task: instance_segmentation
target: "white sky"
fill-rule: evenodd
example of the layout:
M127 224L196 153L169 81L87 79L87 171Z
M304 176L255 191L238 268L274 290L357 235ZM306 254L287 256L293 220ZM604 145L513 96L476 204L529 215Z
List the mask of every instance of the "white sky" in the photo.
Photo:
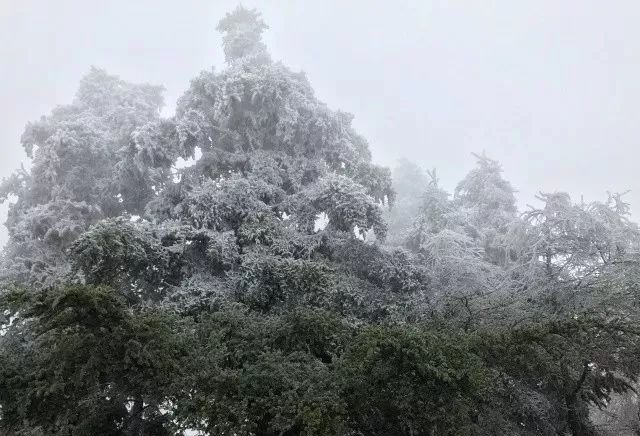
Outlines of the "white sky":
M606 197L606 191L633 190L626 199L640 208L640 184L636 171L640 164L640 1L562 0L440 1L312 0L242 1L243 5L260 9L271 28L264 37L273 57L306 72L319 97L331 106L353 113L357 129L368 138L376 161L391 165L402 155L428 168L437 167L448 190L475 164L470 152L483 152L503 163L506 176L519 191L521 206L532 202L536 192L562 190L589 200ZM18 139L26 123L71 100L80 78L93 64L127 80L163 84L166 88L167 114L197 72L213 65L223 68L220 35L214 30L218 20L238 2L225 0L0 0L0 178L9 175L25 158ZM6 232L1 229L0 244L6 240Z

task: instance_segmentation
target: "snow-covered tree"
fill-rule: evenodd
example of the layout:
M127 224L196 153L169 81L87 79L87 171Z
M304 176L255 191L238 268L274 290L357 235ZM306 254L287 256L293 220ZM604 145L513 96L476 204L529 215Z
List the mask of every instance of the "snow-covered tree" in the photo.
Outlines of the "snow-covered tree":
M406 159L401 159L392 170L392 176L393 188L396 196L394 205L386 211L385 217L388 223L389 230L386 243L390 245L399 246L403 245L407 237L407 232L413 223L419 213L422 202L422 196L429 183L428 175L416 164Z
M478 161L477 167L468 174L456 187L454 194L454 199L470 216L469 222L476 227L484 249L486 258L495 264L503 264L509 262L511 255L505 236L508 232L511 224L515 221L517 214L515 191L511 184L502 177L502 168L498 162L487 157L483 155L475 155Z
M640 325L638 310L640 233L620 195L611 195L608 202L574 205L565 194L542 195L544 206L519 216L512 186L503 178L499 163L483 156L450 196L439 184L435 172L423 172L405 161L394 174L397 202L389 169L373 164L367 141L352 128L352 115L326 107L315 95L306 77L271 59L261 35L268 28L257 11L238 7L219 22L227 66L198 74L178 102L174 117L161 118L161 87L130 84L95 68L83 79L73 102L28 125L21 141L33 161L32 171L21 170L1 184L0 201L15 197L7 224L11 235L0 269L0 433L9 435L116 436L185 435L188 429L211 435L275 436L418 435L593 435L590 407L606 407L612 394L628 393L639 375Z
M150 124L161 126L160 111L162 104L161 87L130 84L93 67L83 80L72 104L57 107L50 115L28 124L22 137L22 144L28 155L33 158L33 166L30 172L22 170L4 181L0 189L0 201L15 195L17 201L11 205L7 224L10 238L5 255L5 263L2 275L11 280L41 284L56 283L67 270L65 250L91 225L103 218L142 213L147 203L170 178L170 168L175 158L172 151L157 144L152 150L144 140Z

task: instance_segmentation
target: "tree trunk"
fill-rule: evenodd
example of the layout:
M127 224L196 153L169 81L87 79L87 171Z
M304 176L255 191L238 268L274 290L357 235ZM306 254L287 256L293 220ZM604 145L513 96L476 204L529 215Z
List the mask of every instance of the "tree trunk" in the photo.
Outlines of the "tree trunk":
M142 397L139 396L134 399L134 403L130 412L129 417L126 435L128 436L143 436L143 415L144 403Z
M589 366L589 362L583 362L583 370L579 380L577 381L575 389L568 395L567 395L565 400L567 409L567 427L569 428L571 436L593 436L594 434L592 427L589 423L587 414L588 414L587 408L581 403L580 394L582 387L585 382L590 370Z
M597 434L588 419L586 407L578 402L580 401L574 398L571 402L568 398L567 401L567 426L572 436L594 436Z

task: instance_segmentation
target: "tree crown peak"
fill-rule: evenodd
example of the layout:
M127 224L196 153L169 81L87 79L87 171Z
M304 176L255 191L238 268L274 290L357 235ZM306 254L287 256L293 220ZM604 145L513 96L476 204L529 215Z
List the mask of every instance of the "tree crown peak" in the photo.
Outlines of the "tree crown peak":
M262 41L262 34L268 27L262 19L261 13L254 9L248 9L239 4L235 10L229 13L218 23L217 30L223 33L223 45L225 56L227 63L232 63L241 59L252 59L256 61L264 62L268 60L269 56L265 45Z

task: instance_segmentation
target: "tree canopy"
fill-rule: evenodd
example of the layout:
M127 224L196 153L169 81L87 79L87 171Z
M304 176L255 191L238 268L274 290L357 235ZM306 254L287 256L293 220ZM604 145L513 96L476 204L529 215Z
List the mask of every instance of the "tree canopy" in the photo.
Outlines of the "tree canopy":
M616 395L632 392L639 373L640 329L638 313L640 231L621 195L610 194L607 201L575 204L565 193L541 193L542 206L519 213L513 186L503 178L501 164L484 155L450 195L440 184L435 170L426 172L408 160L393 171L374 163L367 141L353 129L351 114L330 109L316 97L306 76L272 60L261 37L267 27L257 11L239 7L219 21L227 66L202 72L193 79L170 117L161 117L162 87L130 83L93 67L82 80L74 101L27 125L21 143L33 161L32 171L20 170L0 185L0 200L14 199L7 222L10 238L0 262L0 433L10 435L95 435L136 436L201 434L273 436L494 435L601 435L593 410L606 409Z

